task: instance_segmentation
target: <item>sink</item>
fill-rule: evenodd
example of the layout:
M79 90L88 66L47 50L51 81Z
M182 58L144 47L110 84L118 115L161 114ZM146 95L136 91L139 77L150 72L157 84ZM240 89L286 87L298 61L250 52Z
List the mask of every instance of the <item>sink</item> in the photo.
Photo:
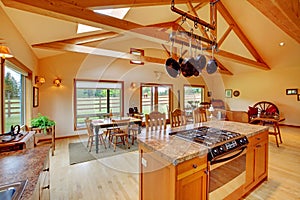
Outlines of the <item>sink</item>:
M25 188L27 183L27 178L26 180L15 182L10 184L0 185L0 199L3 200L16 200L20 199L21 196Z

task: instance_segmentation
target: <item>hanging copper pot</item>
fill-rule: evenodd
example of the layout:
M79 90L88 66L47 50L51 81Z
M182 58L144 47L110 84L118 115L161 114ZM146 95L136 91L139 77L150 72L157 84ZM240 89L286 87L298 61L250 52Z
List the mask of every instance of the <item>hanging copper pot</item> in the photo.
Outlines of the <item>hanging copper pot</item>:
M166 70L169 75L170 76L174 78L177 78L180 74L180 66L178 62L174 59L172 58L168 58L166 62Z

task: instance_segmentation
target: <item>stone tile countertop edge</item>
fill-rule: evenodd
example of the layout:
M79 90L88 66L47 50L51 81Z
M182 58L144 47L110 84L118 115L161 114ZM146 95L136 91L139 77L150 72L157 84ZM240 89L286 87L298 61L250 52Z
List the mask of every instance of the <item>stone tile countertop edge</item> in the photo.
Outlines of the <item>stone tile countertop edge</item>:
M5 152L0 153L0 185L8 184L24 180L28 180L27 184L23 193L21 199L30 199L35 189L40 173L43 169L44 163L48 154L49 154L50 145L39 146L34 148L15 151Z
M150 150L156 153L167 161L175 165L198 156L200 157L204 156L208 153L208 149L206 146L177 137L173 135L169 135L169 133L176 131L192 129L197 127L204 126L212 127L235 132L239 133L248 137L255 135L264 131L268 130L268 127L264 126L228 121L212 121L196 124L191 124L178 128L172 128L168 127L165 131L148 131L144 128L141 133L138 137L139 142Z

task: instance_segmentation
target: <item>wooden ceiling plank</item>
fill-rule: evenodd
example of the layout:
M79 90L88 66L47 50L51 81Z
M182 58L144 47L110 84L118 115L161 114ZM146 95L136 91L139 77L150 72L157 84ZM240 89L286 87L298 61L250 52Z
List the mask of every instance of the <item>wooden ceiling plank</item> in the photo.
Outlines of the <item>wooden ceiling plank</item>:
M233 30L248 50L257 61L261 63L265 63L261 56L258 53L254 47L246 36L235 21L229 12L222 3L220 0L217 4L217 8L220 13L226 21L228 24L232 26Z
M62 0L68 3L86 8L87 7L106 8L113 8L132 7L150 6L165 5L171 5L171 1L169 0L117 0L119 1L113 0L101 0L103 1L95 0ZM193 3L207 3L210 1L208 0L193 0ZM176 0L175 3L178 4L185 4L187 0Z
M284 1L278 0L246 0L250 3L256 8L264 15L270 20L287 34L299 43L300 43L300 4L299 0L288 0Z

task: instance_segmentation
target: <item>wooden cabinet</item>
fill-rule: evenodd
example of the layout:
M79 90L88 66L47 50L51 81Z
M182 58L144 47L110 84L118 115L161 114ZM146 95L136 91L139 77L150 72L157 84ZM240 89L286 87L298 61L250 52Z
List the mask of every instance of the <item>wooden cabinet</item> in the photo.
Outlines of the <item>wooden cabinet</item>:
M264 131L266 132L263 132L248 138L249 142L247 150L246 159L246 181L244 187L244 193L247 193L255 187L263 180L267 179L268 173L268 131Z
M35 200L49 200L50 198L50 167L49 158L49 154L48 154L44 164L43 169L40 174L39 177L34 193L32 199Z
M140 171L141 169L140 178L140 200L154 200L158 199L179 200L183 200L206 199L206 194L207 176L206 172L207 168L207 160L206 156L200 157L202 158L197 157L179 164L175 166L165 160L156 153L151 151L144 146L140 144L139 146L140 158Z

